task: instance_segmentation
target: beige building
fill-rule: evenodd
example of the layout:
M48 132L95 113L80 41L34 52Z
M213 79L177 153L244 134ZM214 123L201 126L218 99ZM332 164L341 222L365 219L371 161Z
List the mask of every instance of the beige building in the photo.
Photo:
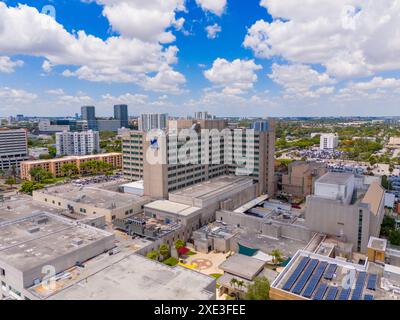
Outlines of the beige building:
M287 194L295 198L303 199L307 196L313 193L313 187L315 180L324 175L327 171L326 165L322 163L301 161L297 161L290 164L289 163L288 174L282 176L282 191Z
M50 172L56 177L61 177L65 175L61 170L62 166L66 164L75 164L79 168L84 163L95 160L99 161L103 161L110 164L115 168L122 168L122 153L108 153L104 154L81 156L73 156L61 158L47 160L25 161L21 163L21 178L25 180L33 180L29 172L34 168L40 167Z
M226 142L226 136L233 137L234 132L227 128L227 122L223 120L176 120L169 123L169 133L163 136L155 133L144 142L143 152L145 156L143 175L145 194L160 199L166 199L169 193L219 176L228 174L251 177L258 185L257 194L274 194L275 125L273 120L269 120L267 128L262 131L251 131L243 130L240 144L233 144L233 149L228 149ZM176 133L183 129L194 129L198 134L198 139L192 147L198 151L198 161L183 164L177 159L178 155L171 151L175 145L178 151L187 141L178 141ZM217 131L219 136L206 135L200 134L203 129ZM163 160L156 163L148 158L148 153L152 153L157 157ZM214 139L219 139L219 150L212 150L211 146ZM233 161L242 156L243 163ZM232 160L226 162L226 157ZM255 156L245 157L250 154Z
M307 197L307 206L305 219L307 227L312 231L339 237L345 241L353 244L353 250L359 252L366 253L370 236L379 237L380 228L384 215L384 206L385 192L378 182L373 182L366 191L355 186L354 178L351 174L341 173L328 173L316 181L314 194Z
M390 137L390 139L388 145L390 147L396 148L400 147L400 137Z
M111 222L117 219L122 219L143 212L144 205L150 202L150 198L119 193L94 187L81 187L70 184L38 190L33 192L33 199L37 201L55 208L64 209L69 211L71 217L75 216L87 216L100 215L105 216L107 222Z

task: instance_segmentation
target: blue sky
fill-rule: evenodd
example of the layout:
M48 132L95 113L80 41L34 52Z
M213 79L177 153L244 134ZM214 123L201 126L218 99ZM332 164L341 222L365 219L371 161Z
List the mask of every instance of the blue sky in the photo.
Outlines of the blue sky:
M128 103L131 116L143 112L167 112L172 115L183 116L198 111L207 110L219 116L272 116L399 115L400 71L400 6L396 0L369 1L365 0L305 1L300 8L296 0L92 0L35 0L31 1L0 1L0 117L22 113L28 115L59 116L72 115L80 110L81 105L96 105L99 116L111 115L113 104ZM42 13L43 6L54 6L56 19Z

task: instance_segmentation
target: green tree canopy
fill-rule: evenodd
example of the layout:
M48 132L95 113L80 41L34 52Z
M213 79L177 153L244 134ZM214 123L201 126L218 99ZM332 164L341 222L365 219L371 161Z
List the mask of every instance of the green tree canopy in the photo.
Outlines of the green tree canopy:
M248 285L247 287L247 291L245 295L245 300L269 300L269 296L270 286L269 280L265 277L257 277L252 284Z
M29 172L29 173L35 182L39 182L41 183L48 179L54 178L53 177L52 173L41 167L35 167L37 168L32 168Z

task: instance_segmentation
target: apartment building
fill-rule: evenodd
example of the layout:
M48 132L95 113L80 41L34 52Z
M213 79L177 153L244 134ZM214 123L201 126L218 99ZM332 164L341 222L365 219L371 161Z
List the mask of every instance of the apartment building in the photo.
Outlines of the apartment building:
M152 113L145 113L140 115L139 122L139 131L147 132L151 130L156 129L164 130L167 128L168 114Z
M146 133L139 131L129 131L123 133L122 137L123 159L123 172L125 177L130 180L137 181L143 179L144 161L144 157L143 150L144 144L146 137Z
M320 149L323 150L333 150L338 146L339 142L339 138L337 134L322 134L320 140Z
M303 199L309 195L313 193L313 187L316 180L327 172L326 164L321 163L300 161L296 161L288 165L288 173L282 176L282 191L292 197L299 199Z
M1 129L0 132L0 170L8 170L14 167L19 168L21 162L29 159L28 152L27 133L25 129L16 129L12 130L6 129L5 130Z
M38 167L43 168L51 173L56 177L61 177L65 175L61 169L64 164L75 164L79 168L84 163L95 160L102 161L106 162L110 164L115 168L122 168L122 153L108 153L104 154L81 156L72 156L61 158L46 160L29 161L25 161L21 163L21 179L32 181L32 178L30 174L31 169Z
M99 132L90 130L89 131L79 132L68 132L56 133L56 145L57 155L59 156L63 155L70 156L76 155L77 156L82 155L86 155L95 154L100 152L100 141Z

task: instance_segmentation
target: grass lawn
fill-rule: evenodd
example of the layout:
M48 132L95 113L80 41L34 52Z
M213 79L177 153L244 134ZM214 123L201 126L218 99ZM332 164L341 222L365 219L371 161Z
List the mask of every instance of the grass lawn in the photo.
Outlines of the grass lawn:
M188 252L184 255L191 256L195 255L198 253L191 251Z
M222 276L222 274L216 273L215 274L211 274L209 275L215 278L218 279Z
M169 266L176 266L179 262L179 260L173 257L171 257L163 261L163 263Z
M43 184L54 184L59 182L63 182L67 179L64 177L60 177L56 178L53 178L47 179L43 181Z

